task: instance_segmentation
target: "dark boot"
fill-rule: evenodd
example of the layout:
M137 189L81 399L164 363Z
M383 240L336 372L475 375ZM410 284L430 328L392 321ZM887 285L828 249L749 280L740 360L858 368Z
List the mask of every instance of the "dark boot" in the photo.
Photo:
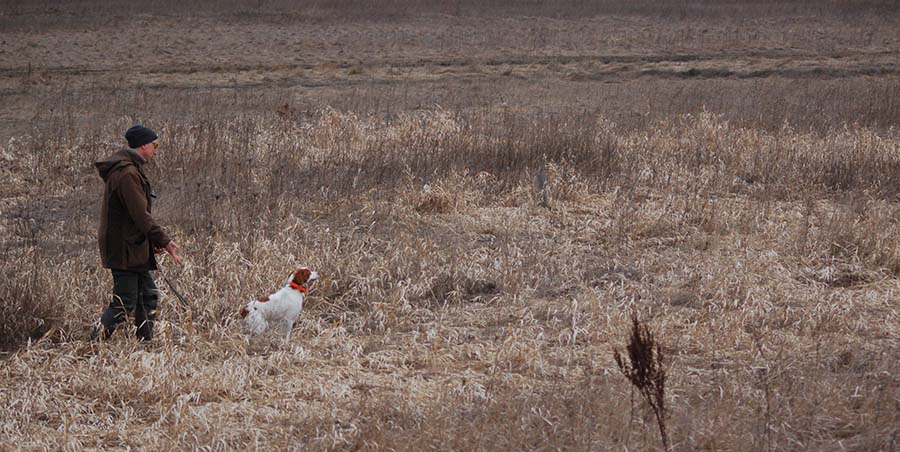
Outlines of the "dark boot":
M152 339L153 335L153 329L155 317L155 312L149 313L147 311L143 306L138 306L135 310L134 322L136 329L136 335L139 340L144 341L148 341Z
M139 277L140 273L136 272L116 270L112 270L113 282L113 299L101 316L99 323L94 326L91 335L91 340L98 340L102 334L104 340L109 338L114 332L120 324L126 320L127 314L133 311L138 300L139 296Z
M101 316L100 321L94 327L94 331L92 331L92 340L98 339L102 331L102 336L104 340L109 339L120 324L126 320L127 314L131 309L123 302L123 298L116 294L113 300ZM133 307L133 302L128 303Z

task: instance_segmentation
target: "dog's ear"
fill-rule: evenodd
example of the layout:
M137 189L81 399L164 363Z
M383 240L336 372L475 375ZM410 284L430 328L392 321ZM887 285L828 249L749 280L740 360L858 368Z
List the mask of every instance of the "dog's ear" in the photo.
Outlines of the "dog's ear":
M301 268L296 270L293 274L293 280L295 284L301 285L306 283L311 275L311 271L307 268Z

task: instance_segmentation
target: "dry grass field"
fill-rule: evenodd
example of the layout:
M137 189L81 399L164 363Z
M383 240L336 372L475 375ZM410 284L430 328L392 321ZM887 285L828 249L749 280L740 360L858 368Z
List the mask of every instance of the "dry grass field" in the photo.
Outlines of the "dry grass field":
M454 0L150 2L142 8L122 0L10 1L0 5L0 304L0 450L663 450L655 413L616 365L613 351L625 352L634 316L651 329L663 355L669 445L678 451L898 451L900 446L900 9L890 1L616 0L542 2ZM135 122L159 131L162 152L147 169L158 196L154 217L181 243L187 261L181 266L163 259L165 274L190 303L184 307L157 273L162 299L158 335L150 344L139 344L125 328L103 344L88 342L88 330L110 298L112 278L100 265L95 236L103 186L91 163L123 145L122 133ZM237 312L243 301L272 292L298 264L321 273L289 344L270 336L249 341L240 331Z

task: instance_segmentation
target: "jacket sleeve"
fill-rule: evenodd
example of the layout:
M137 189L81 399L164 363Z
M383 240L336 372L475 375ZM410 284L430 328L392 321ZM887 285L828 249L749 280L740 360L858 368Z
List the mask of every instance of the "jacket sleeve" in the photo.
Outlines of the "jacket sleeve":
M119 182L117 189L120 199L126 208L132 220L139 230L146 235L151 245L155 248L161 248L166 246L171 240L158 224L155 221L147 210L147 199L143 189L139 174L128 172L123 174Z

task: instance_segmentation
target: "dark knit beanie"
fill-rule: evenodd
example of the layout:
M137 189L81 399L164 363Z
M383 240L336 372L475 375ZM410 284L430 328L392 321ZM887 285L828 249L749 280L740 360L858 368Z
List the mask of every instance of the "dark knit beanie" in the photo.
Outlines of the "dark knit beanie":
M135 149L157 139L158 137L155 132L148 128L141 125L135 125L127 130L125 134L126 139L130 148Z

